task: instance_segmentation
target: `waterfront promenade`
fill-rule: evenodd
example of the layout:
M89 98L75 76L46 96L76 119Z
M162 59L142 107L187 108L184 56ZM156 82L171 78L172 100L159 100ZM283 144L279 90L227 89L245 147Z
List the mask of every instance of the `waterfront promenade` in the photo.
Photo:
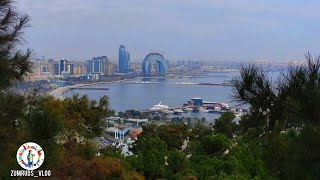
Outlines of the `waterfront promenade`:
M48 93L49 95L59 99L63 99L64 98L63 95L65 92L73 89L85 89L86 86L89 86L101 84L108 84L121 82L126 81L128 80L117 80L119 81L104 82L100 82L84 84L79 84L67 86L61 87L59 87L53 90Z

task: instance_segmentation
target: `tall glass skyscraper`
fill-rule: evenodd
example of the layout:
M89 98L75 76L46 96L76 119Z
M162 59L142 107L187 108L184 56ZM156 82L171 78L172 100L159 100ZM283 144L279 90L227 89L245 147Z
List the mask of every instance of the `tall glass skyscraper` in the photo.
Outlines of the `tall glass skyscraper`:
M129 72L130 70L130 63L131 65L130 60L130 54L127 50L126 53L126 61L127 63L126 72Z
M128 71L129 61L128 63L127 53L125 49L125 46L121 45L119 49L119 72L122 73L127 73Z

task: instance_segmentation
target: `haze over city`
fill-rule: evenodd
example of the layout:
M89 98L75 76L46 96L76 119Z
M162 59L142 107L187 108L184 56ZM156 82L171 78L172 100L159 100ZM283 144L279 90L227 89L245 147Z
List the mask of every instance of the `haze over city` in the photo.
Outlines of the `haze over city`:
M318 40L320 36L320 0L123 0L0 0L0 179L50 178L55 179L95 179L147 180L151 179L178 180L188 179L192 180L213 179L222 180L245 179L320 179L320 50Z
M85 1L79 0L20 0L16 2L20 10L30 15L32 19L31 26L26 33L27 47L31 48L38 57L44 56L51 58L87 59L99 55L108 55L112 61L117 61L119 45L124 44L131 53L132 61L141 61L148 52L152 51L163 52L169 60L190 59L196 59L212 61L217 60L239 60L243 61L257 59L284 60L298 60L303 59L303 55L306 51L315 52L319 49L317 43L320 32L320 27L317 23L319 16L320 2L315 0L305 1L298 1L286 0L282 1L270 0L259 1L247 0L233 0L229 1L213 0L198 1L194 0L163 0L159 1L125 0L110 0L106 1L98 0Z

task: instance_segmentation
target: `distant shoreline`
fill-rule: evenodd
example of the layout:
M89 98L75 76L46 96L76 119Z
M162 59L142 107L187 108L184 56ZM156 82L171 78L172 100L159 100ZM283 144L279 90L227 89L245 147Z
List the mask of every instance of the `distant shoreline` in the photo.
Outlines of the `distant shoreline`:
M97 82L84 84L68 85L70 86L59 87L49 92L48 91L48 95L52 96L59 99L64 99L63 95L67 90L68 92L71 88L75 88L89 86L101 84L109 84L122 82L130 80L133 80L131 79L125 79L123 80L119 80L107 82Z
M159 78L164 78L162 77L137 77L133 79L115 80L116 81L103 82L97 82L84 84L80 84L70 85L62 87L59 87L47 93L49 95L59 99L64 99L64 98L63 94L67 91L68 91L72 88L76 88L80 87L96 85L101 84L107 84L118 83L122 82L129 81L146 78L154 79ZM165 78L174 79L178 79L182 77L203 77L201 76L179 76L175 77L163 77ZM229 72L218 72L221 73L231 73ZM204 77L206 77L205 75Z

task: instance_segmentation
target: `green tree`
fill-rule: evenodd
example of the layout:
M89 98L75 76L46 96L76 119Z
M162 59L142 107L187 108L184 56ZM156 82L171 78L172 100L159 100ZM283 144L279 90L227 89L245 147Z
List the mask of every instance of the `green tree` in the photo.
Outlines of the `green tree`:
M163 141L158 137L149 137L141 139L141 137L136 144L134 149L134 153L137 157L137 161L129 161L132 162L139 162L136 164L137 169L141 171L148 178L150 178L163 177L166 169L165 164L165 157L167 153L167 147L165 142Z
M206 126L204 126L201 124L196 124L191 130L191 132L189 134L190 140L193 141L200 141L203 137L208 135L212 135L213 133L212 129Z
M289 67L287 71L283 72L278 82L270 80L266 71L254 65L250 65L247 67L242 67L241 70L240 76L235 79L233 83L234 87L234 99L241 104L249 104L251 108L250 115L245 118L244 131L253 128L259 131L259 134L278 133L288 128L299 128L305 124L318 124L320 121L320 115L318 110L320 106L320 57L313 58L309 52L306 56L307 62L303 65Z
M224 153L230 146L231 144L230 140L228 139L226 135L222 134L217 134L215 135L209 135L205 136L201 142L201 150L199 151L202 151L208 154L211 154L216 155Z
M93 138L100 135L103 131L106 122L105 121L106 118L110 113L109 109L108 98L105 96L101 98L99 102L93 100L89 100L87 96L80 97L79 95L74 95L73 97L67 98L63 100L54 99L51 97L41 98L35 103L42 107L46 110L51 111L58 115L60 119L63 119L63 122L68 134L73 134L77 136L79 135L88 138Z
M241 176L245 176L250 179L256 178L259 179L267 179L267 175L268 173L263 160L263 149L260 144L259 141L253 141L247 142L240 139L235 147L231 148L227 158L226 161L231 163L234 167L234 170L232 174L241 175Z
M62 126L63 128L62 121L55 114L51 112L46 110L36 109L30 109L28 114L26 118L26 127L31 135L31 139L38 141L54 140L54 139L58 134L58 133L62 131Z
M307 61L305 64L297 66L290 66L287 71L283 72L277 82L268 79L267 73L260 68L253 65L241 69L241 76L234 81L235 91L235 99L242 103L246 103L250 105L251 109L250 114L243 117L240 122L243 137L250 137L248 141L253 140L258 141L263 149L264 156L263 160L272 176L282 179L317 179L320 177L319 170L319 159L317 151L319 150L318 144L320 139L319 132L320 112L319 114L320 102L320 57L313 58L309 52L306 56ZM249 167L254 165L245 165Z
M158 137L162 140L167 144L168 150L176 149L180 149L183 144L184 140L186 140L188 135L188 130L187 125L178 123L179 124L160 125L161 126L152 125L148 125L143 127L143 131L138 137L138 139L143 139L149 137Z
M18 81L22 81L27 74L31 71L31 63L30 59L31 51L27 50L25 53L20 50L17 50L17 46L23 42L23 32L25 28L29 26L29 16L23 15L16 10L13 6L13 0L0 0L0 78L0 90L6 89L11 86Z
M178 172L183 170L186 166L187 161L186 156L183 152L177 150L173 150L168 153L167 160L168 165L167 168L167 172L172 172L174 174L178 173Z
M23 44L23 33L29 22L29 17L18 12L16 8L14 8L12 0L0 0L0 147L2 150L0 157L1 161L0 166L0 177L7 177L11 169L18 168L14 158L18 146L24 143L28 133L21 129L21 124L24 111L27 103L24 97L13 93L9 91L9 88L13 86L17 82L22 81L27 75L31 71L30 50L24 52L18 49L18 45Z
M189 167L188 167L190 174L193 174L194 173L197 178L200 179L213 179L218 177L219 171L217 168L220 164L221 166L222 161L215 157L212 157L207 155L196 153L197 154L193 154L190 159Z
M235 115L233 113L227 112L229 113L225 113L219 118L215 121L214 128L215 132L227 135L230 138L232 138L235 133L237 132L238 126L235 122L233 122Z

